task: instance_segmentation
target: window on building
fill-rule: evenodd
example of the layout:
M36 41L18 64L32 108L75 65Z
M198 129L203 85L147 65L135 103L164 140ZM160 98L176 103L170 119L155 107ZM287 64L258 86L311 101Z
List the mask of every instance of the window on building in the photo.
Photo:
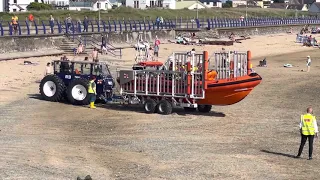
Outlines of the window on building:
M36 3L38 3L38 0L35 0Z
M148 7L154 7L155 5L155 1L150 1L150 6Z
M17 0L13 0L13 3L16 4L17 4Z
M163 1L162 0L158 0L157 3L157 7L163 7Z
M139 8L139 1L134 1L134 8Z
M126 0L122 0L121 3L122 6L126 6Z
M101 3L97 3L97 8L100 9L101 7Z
M13 12L16 12L17 10L18 9L13 9Z
M169 8L169 5L166 5L166 8Z

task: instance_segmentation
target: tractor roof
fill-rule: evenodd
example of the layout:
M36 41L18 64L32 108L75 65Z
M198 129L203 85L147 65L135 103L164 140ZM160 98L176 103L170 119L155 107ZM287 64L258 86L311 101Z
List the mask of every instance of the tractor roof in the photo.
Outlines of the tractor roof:
M58 60L53 60L53 62L68 62L75 63L84 64L88 64L103 65L107 63L104 62L97 62L83 61L76 61L68 60L70 61Z

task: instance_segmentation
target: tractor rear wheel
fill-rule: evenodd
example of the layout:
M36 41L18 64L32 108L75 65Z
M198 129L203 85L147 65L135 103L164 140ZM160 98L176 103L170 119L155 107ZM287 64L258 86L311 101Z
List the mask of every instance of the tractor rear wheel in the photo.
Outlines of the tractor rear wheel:
M172 107L171 103L166 100L163 100L159 101L159 102L157 106L157 112L160 114L167 115L172 113Z
M201 112L207 113L211 111L212 105L198 105L198 111Z
M61 101L63 99L63 95L65 91L66 88L64 83L58 76L54 75L46 75L41 81L39 88L42 98L48 101L57 102Z
M88 105L90 101L90 97L88 91L88 85L89 81L85 79L76 79L72 81L71 82L67 89L67 96L68 100L71 104L78 105Z
M154 113L156 110L157 105L155 101L156 100L151 99L147 99L144 104L144 108L146 113Z

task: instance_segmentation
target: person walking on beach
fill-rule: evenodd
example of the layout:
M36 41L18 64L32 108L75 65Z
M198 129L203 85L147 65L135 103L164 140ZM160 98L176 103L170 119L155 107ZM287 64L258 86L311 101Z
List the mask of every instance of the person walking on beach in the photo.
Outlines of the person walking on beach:
M95 47L93 51L92 50L92 54L93 62L98 62L98 51L96 47Z
M83 26L84 28L83 32L88 32L89 21L87 16L85 16L83 22Z
M52 69L51 64L52 63L48 62L45 69L45 76L48 75L52 74Z
M67 27L68 31L72 30L70 29L72 24L72 19L70 15L70 13L66 19Z
M318 128L315 116L312 114L313 112L312 108L310 107L307 108L307 113L303 115L301 115L300 121L300 125L301 141L299 150L297 155L296 158L300 158L301 155L305 144L307 139L308 139L309 143L309 156L308 160L310 160L312 159L313 147L314 136L318 137Z
M54 19L52 15L50 15L49 21L51 32L52 35L54 32Z
M310 70L311 63L311 59L310 56L307 56L307 62L306 60L307 64L307 72L311 71Z

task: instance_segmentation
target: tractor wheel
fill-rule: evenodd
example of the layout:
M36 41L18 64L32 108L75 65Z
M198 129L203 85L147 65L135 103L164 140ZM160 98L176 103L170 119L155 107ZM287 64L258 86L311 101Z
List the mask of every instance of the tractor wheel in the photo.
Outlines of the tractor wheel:
M207 113L211 111L212 105L198 105L198 111L201 112Z
M149 113L154 113L156 110L157 105L155 101L156 100L151 99L147 99L144 104L144 106L145 112L151 114Z
M74 79L69 85L67 89L67 96L68 100L71 104L78 105L88 105L90 101L90 97L88 91L87 92L89 80L83 79Z
M46 75L41 81L39 88L42 98L48 101L57 102L61 101L63 98L64 93L66 88L64 83L58 76L54 75Z
M172 107L171 103L166 100L162 100L158 103L157 108L157 112L160 114L167 115L172 113Z
M195 112L196 110L196 108L186 107L184 107L184 110L187 112Z

